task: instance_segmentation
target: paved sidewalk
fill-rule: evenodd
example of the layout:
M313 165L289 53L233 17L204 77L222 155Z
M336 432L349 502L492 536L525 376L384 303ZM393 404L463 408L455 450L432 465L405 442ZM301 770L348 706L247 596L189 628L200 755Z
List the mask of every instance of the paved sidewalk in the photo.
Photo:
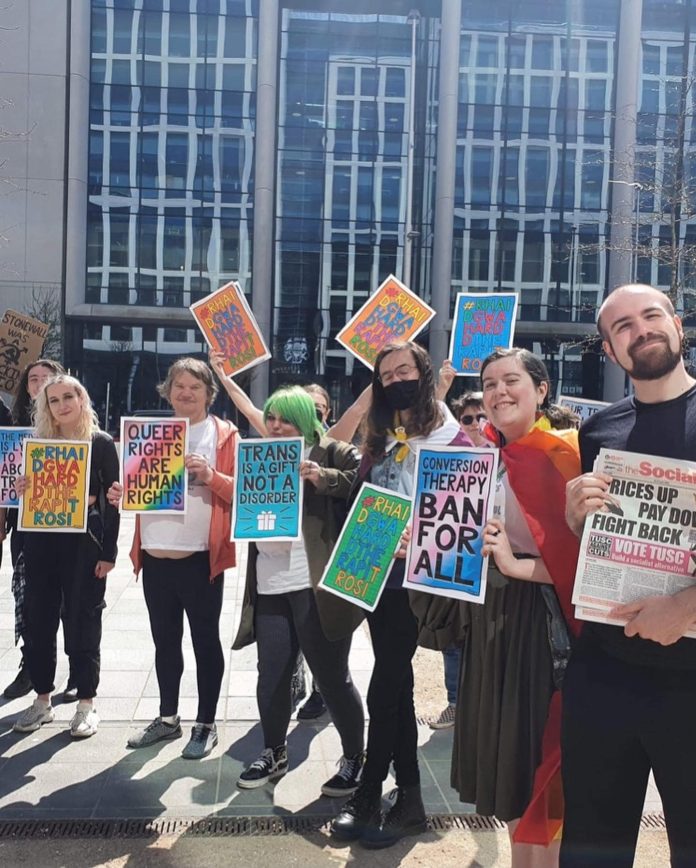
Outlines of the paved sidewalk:
M219 745L208 758L199 762L182 760L180 752L187 738L136 751L126 750L128 732L157 716L158 702L153 649L141 585L135 581L128 557L134 518L123 517L118 563L108 580L102 651L102 674L97 707L102 722L96 737L82 741L70 740L66 728L76 705L62 704L60 692L54 698L57 719L34 734L13 734L11 724L33 695L10 702L0 698L0 818L125 818L292 814L331 815L341 803L320 795L320 785L333 774L341 751L338 736L327 715L318 723L293 723L289 736L290 772L276 784L253 790L238 790L235 784L240 771L263 747L255 698L256 646L237 652L226 650L226 668L218 711ZM419 729L420 757L424 800L428 813L461 813L474 811L472 805L462 805L449 785L452 730L434 732L422 725ZM14 678L20 655L14 644L13 598L10 589L9 545L5 544L5 559L0 572L0 690ZM243 592L244 563L239 570L228 571L221 624L224 648L229 650L237 623ZM356 630L351 653L351 672L363 696L367 690L373 659L367 630ZM185 671L182 683L180 714L190 724L196 712L195 666L188 631L185 637ZM67 676L67 660L61 652L56 684L61 691ZM654 785L648 793L646 812L662 809Z

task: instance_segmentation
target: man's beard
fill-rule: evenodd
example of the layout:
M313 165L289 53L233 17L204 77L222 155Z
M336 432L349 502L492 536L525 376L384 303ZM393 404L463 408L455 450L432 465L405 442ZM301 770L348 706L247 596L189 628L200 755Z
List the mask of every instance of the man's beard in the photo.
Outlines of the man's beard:
M659 379L672 372L682 359L681 347L676 351L672 349L667 338L659 338L662 342L661 346L655 345L650 352L643 354L634 353L648 340L656 340L653 336L633 344L627 351L633 363L633 367L628 372L632 379L642 381L651 381Z

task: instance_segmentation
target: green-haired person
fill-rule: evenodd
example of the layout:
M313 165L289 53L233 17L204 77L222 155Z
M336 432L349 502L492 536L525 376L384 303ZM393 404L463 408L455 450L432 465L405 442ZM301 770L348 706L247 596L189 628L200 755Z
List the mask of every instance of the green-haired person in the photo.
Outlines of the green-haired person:
M238 649L256 640L258 649L257 699L264 738L264 751L242 773L237 784L242 788L255 788L282 777L288 770L286 738L291 714L291 680L298 649L303 652L340 735L343 751L338 772L320 788L324 795L341 796L356 791L364 761L364 714L361 699L352 681L348 666L351 636L361 617L360 609L318 588L318 584L340 531L331 499L346 499L356 478L359 460L353 447L325 436L311 396L299 385L276 390L263 408L263 422L269 437L303 437L305 446L300 472L305 485L301 540L293 542L264 541L250 544L245 597L240 628L232 648Z

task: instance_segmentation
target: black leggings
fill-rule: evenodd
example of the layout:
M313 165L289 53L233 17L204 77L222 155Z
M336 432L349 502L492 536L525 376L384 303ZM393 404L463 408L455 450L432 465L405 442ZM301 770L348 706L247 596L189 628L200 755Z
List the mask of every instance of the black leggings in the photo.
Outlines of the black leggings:
M417 623L410 607L408 594L405 590L385 588L375 611L367 615L375 659L367 697L369 717L367 759L363 774L363 781L381 784L388 776L390 764L393 760L397 786L417 786L420 780L417 753L417 729L413 692L414 684L412 660L417 644Z
M565 801L565 812L560 862L562 868L628 868L632 865L649 773L652 768L663 805L672 855L672 866L696 866L696 740L693 735L696 718L696 671L680 671L632 665L608 655L597 648L583 646L582 642L570 661L563 687L562 769Z
M184 668L182 645L184 612L188 620L196 663L198 694L197 723L214 723L224 670L224 657L219 634L219 624L223 595L223 574L210 581L209 553L203 550L181 559L155 558L144 552L143 565L143 588L156 652L155 663L160 695L160 715L175 716L178 710L180 683Z
M100 648L106 579L94 576L95 566L102 555L100 549L87 533L32 533L24 534L24 553L26 568L25 612L27 641L24 652L32 682L38 694L50 693L55 689L56 639L62 604L64 608L65 649L70 659L72 677L81 700L96 697L100 673Z
M257 596L255 608L255 629L258 651L258 669L257 698L266 747L273 748L285 743L291 712L291 679L299 647L303 653L314 676L340 736L344 755L350 757L363 750L364 741L364 715L361 699L352 681L348 665L351 636L337 641L329 641L323 633L313 590L309 588L293 592Z

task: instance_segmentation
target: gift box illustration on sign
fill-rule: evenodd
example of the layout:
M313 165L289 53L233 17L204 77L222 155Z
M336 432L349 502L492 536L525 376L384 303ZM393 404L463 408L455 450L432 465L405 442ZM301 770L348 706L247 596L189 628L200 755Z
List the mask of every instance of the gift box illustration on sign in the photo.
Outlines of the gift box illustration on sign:
M260 531L270 531L275 529L277 514L269 510L269 511L261 511L257 517L257 529Z

